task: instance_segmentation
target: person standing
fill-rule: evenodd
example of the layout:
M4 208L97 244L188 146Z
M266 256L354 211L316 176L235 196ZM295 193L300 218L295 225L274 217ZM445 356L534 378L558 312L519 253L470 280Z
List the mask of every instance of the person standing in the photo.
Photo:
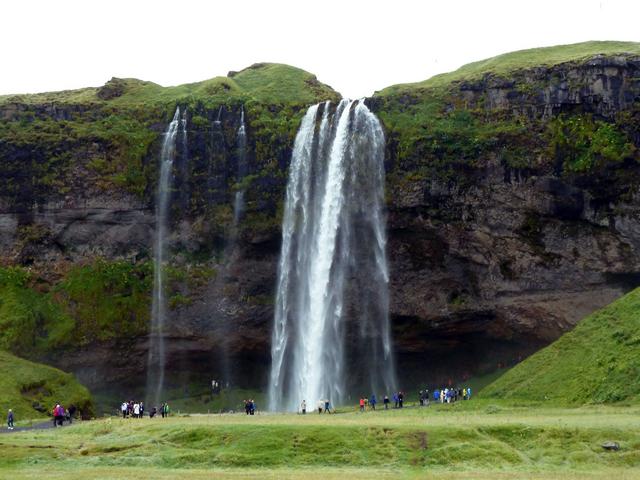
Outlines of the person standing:
M388 395L385 395L383 401L384 405L384 409L387 410L388 410L388 406L390 402Z
M306 414L306 400L303 400L301 404L301 411L303 415Z
M365 410L365 402L364 398L361 397L359 401L359 404L360 412L364 412Z
M398 394L398 398L399 408L403 408L404 393L401 390Z
M377 399L375 394L372 394L370 400L369 399L369 404L372 410L374 410L376 409Z
M324 399L323 401L322 399L318 401L317 409L318 407L318 413L321 414L323 410L324 406Z
M9 430L13 430L14 428L14 415L11 408L10 410L9 408L7 419L8 428Z
M330 403L328 399L325 399L324 406L324 413L331 413L330 410Z

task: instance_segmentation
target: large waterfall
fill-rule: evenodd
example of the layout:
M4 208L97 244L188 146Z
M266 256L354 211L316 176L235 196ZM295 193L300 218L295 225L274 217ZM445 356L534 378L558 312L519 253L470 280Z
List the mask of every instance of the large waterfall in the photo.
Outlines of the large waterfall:
M395 377L388 318L388 273L385 249L386 241L384 206L384 135L379 122L362 101L344 100L336 107L328 102L310 107L303 119L295 140L286 195L272 343L272 364L269 393L270 410L296 410L303 399L311 406L321 399L327 399L334 405L343 403L351 392L361 395L390 394L395 385Z
M165 276L163 270L166 260L167 238L169 232L168 223L173 173L173 166L176 155L177 136L179 131L181 138L180 144L186 147L186 112L181 116L179 107L177 107L174 115L164 134L160 158L160 172L156 200L156 224L154 244L154 277L151 318L150 341L148 354L147 377L147 396L157 405L161 402L163 393L166 360L165 343L165 325L167 313L167 304L165 296Z

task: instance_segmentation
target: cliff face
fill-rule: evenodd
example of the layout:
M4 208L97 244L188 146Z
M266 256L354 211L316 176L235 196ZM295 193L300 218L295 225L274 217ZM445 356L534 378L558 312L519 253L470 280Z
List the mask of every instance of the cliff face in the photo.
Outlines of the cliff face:
M1 161L0 240L3 250L0 292L3 298L31 298L34 309L20 316L6 304L0 310L2 345L77 373L80 379L93 388L137 383L146 362L155 179L160 136L177 103L188 108L189 142L178 150L171 233L169 367L174 386L222 376L241 386L264 385L269 362L274 290L280 242L280 216L292 143L300 117L308 104L338 96L311 78L301 78L303 95L288 103L274 96L255 75L266 67L260 65L187 94L156 91L156 86L115 80L98 92L75 92L70 98L0 99L0 155ZM401 86L377 94L367 102L383 121L387 136L387 189L392 325L400 376L405 382L453 380L515 362L558 337L585 315L621 295L640 281L640 211L638 151L640 144L640 56L611 55L495 74L489 72L432 85ZM248 176L237 179L236 133L242 104L246 111L248 141ZM246 189L247 211L236 230L232 225L233 195L238 188ZM32 331L24 342L15 344L13 331ZM151 88L159 103L137 101Z

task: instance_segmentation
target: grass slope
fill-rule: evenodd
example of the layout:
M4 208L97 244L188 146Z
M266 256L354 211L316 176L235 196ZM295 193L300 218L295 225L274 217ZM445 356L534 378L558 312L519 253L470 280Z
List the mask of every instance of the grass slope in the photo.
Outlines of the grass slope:
M640 289L636 289L615 302L583 319L574 329L549 346L533 355L509 371L481 392L482 397L520 398L538 400L552 400L559 403L576 404L624 401L637 401L640 397Z
M472 401L464 404L360 413L351 412L334 415L216 415L133 420L114 418L84 423L60 430L22 432L2 438L0 453L0 473L13 478L221 478L229 476L256 478L346 478L443 478L584 478L596 474L627 478L622 473L636 471L640 466L640 426L637 408L550 409L530 405L510 406L503 402L488 413L488 403ZM619 441L622 450L614 453L604 451L599 445L606 440Z
M597 55L640 55L640 43L636 42L601 41L590 41L581 43L523 50L503 54L498 56L464 65L455 71L437 75L421 82L395 85L376 92L375 96L391 95L415 89L441 87L457 81L465 81L477 79L488 73L498 76L503 76L517 70L522 70L537 67L558 65L562 63L583 61Z
M257 63L239 72L231 72L229 77L217 77L203 81L175 86L164 87L151 82L134 79L113 79L105 84L120 93L110 98L100 98L101 88L93 87L74 90L33 94L5 95L0 96L0 106L11 103L36 104L56 103L61 104L108 104L119 106L154 103L161 104L190 101L194 99L205 99L210 102L221 103L253 101L267 103L291 103L308 104L318 102L317 98L326 99L336 99L340 96L331 88L319 82L314 75L298 68L283 64L267 63Z
M22 359L3 351L0 351L0 396L0 413L4 416L10 407L16 413L16 421L45 417L44 413L35 409L33 405L39 405L48 412L58 401L67 406L74 404L85 414L93 414L93 405L91 397L87 389L83 386L71 375L54 368Z

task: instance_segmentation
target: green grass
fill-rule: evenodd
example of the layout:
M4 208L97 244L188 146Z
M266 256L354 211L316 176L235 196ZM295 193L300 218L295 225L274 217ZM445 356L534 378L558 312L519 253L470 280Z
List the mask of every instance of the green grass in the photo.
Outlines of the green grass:
M73 404L86 414L91 415L93 411L93 404L89 391L76 380L73 376L52 367L25 360L0 350L0 405L2 418L6 420L6 413L10 407L15 412L17 425L32 419L44 418L46 414L41 411L49 412L58 401L67 406Z
M507 53L465 65L452 72L437 75L427 80L420 82L390 86L375 94L379 96L391 95L418 88L434 88L446 86L454 82L476 80L489 73L498 76L505 76L517 70L522 70L536 67L557 65L563 63L584 61L596 55L640 55L640 43L636 42L601 41L590 41L581 43L523 50Z
M484 397L544 400L555 403L572 404L615 402L638 402L640 396L640 289L636 289L608 306L586 317L570 332L565 334L549 346L533 355L509 371L480 393Z
M79 424L62 430L24 432L0 438L0 472L15 478L218 478L226 477L259 478L378 478L547 478L634 478L640 467L639 408L615 408L595 407L576 409L562 409L503 402L495 413L486 413L488 403L471 401L464 404L361 413L349 411L334 415L259 414L255 416L235 415L196 415L163 419L124 420L113 418ZM620 452L606 452L599 445L608 440L615 440L621 444Z
M204 81L174 86L164 87L155 83L131 78L110 80L106 85L115 87L119 94L110 98L100 97L101 87L92 87L74 90L28 94L4 95L0 96L0 104L17 103L32 105L51 103L66 104L88 104L122 106L138 105L147 103L166 104L180 102L185 103L198 99L219 104L242 103L249 100L264 103L314 103L322 99L335 99L339 97L335 91L318 81L315 76L303 70L288 65L272 63L257 63L239 72L234 72L231 77L215 77Z

